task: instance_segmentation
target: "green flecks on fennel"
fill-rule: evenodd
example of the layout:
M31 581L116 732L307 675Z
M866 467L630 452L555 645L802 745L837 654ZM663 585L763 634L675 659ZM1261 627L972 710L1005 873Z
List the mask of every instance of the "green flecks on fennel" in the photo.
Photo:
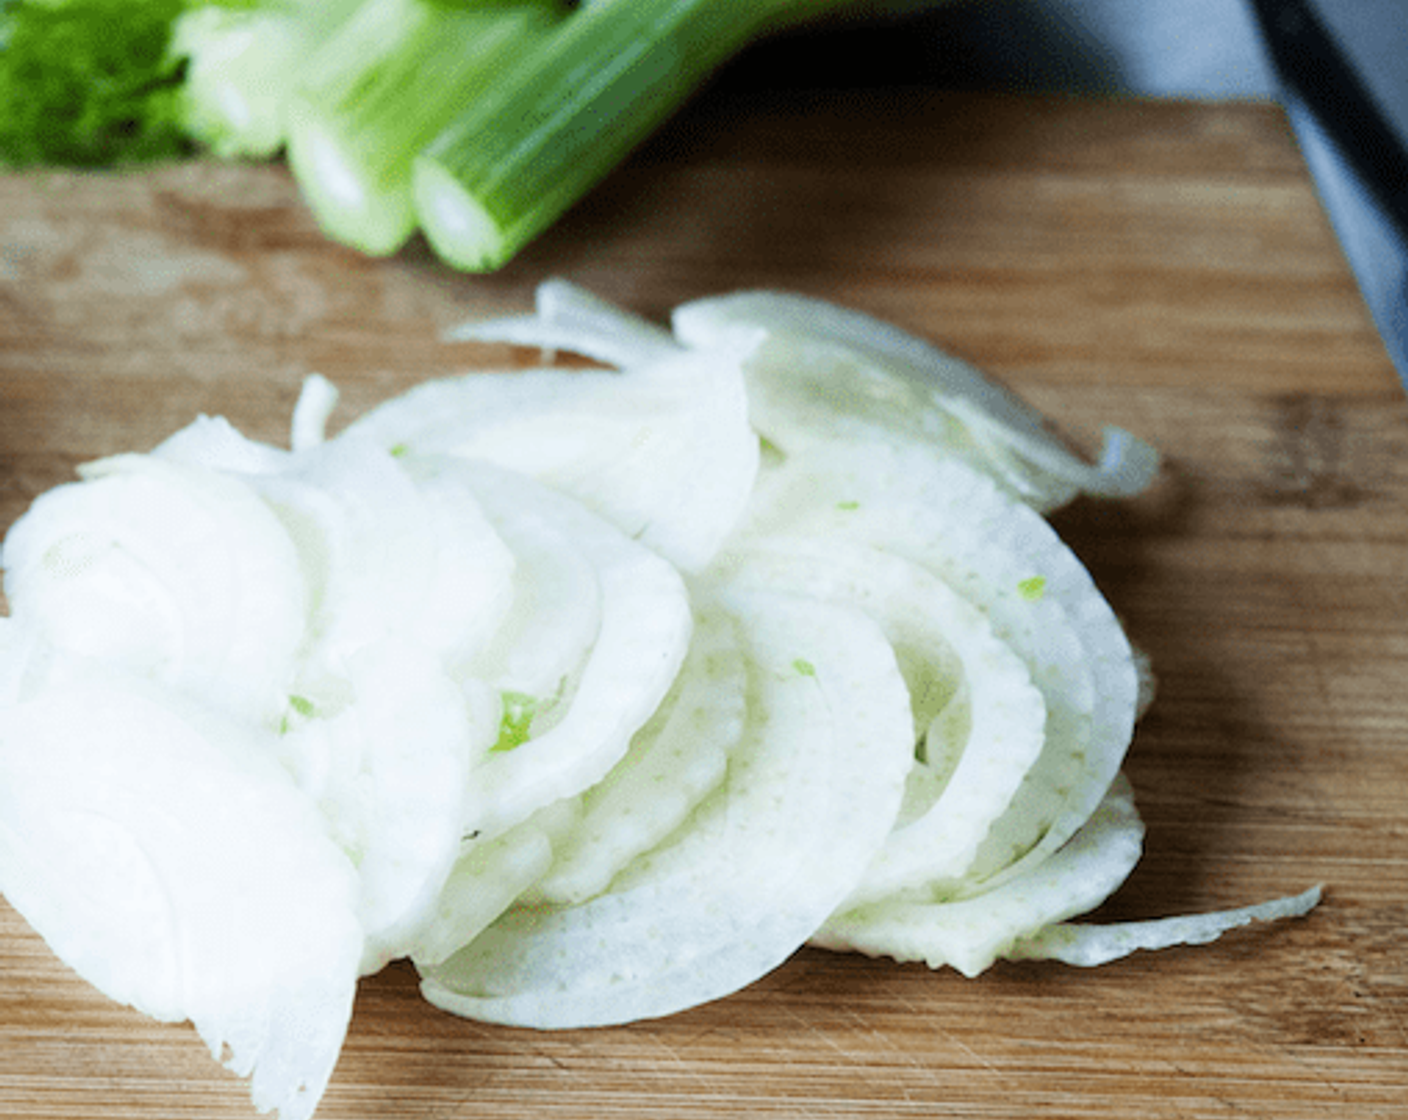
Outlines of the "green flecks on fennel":
M490 751L502 753L513 750L528 740L532 723L539 710L539 700L521 692L507 691L501 694L502 713L498 737Z
M803 658L797 658L791 664L798 674L808 677L816 677L816 669L813 663Z
M305 697L292 693L288 698L288 710L283 717L280 728L280 733L287 733L291 728L295 716L304 719L312 719L316 714L316 708L312 701Z
M1044 576L1034 576L1019 582L1017 588L1019 595L1025 600L1031 602L1040 601L1044 596L1047 582Z
M779 465L787 458L786 454L780 447L765 436L759 435L759 442L760 455L763 461L775 465Z

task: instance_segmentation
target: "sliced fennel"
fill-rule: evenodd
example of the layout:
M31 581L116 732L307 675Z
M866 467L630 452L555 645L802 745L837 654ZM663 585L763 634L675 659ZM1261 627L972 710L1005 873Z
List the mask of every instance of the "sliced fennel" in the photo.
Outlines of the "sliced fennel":
M427 382L361 416L345 433L417 457L444 454L487 461L537 479L576 498L686 571L696 571L707 564L738 520L748 500L759 464L758 439L750 425L742 364L752 340L735 338L709 351L655 350L620 371L541 369L518 372L479 373Z
M185 427L174 433L152 450L153 457L234 474L239 476L278 473L289 468L291 461L290 451L247 438L225 418L201 415Z
M479 374L421 385L330 435L336 387L310 376L291 417L289 449L249 440L221 417L200 417L151 452L102 459L38 501L8 532L1 554L13 617L0 620L0 889L67 961L103 991L160 1019L185 1019L250 1082L256 1105L308 1117L334 1068L358 976L405 956L421 971L425 997L453 1013L540 1028L598 1025L669 1014L748 985L807 943L979 972L1003 957L1101 963L1140 949L1205 941L1247 922L1306 913L1319 891L1233 911L1105 926L1073 923L1116 890L1137 863L1144 835L1122 767L1153 678L1088 572L1040 513L1083 490L1117 495L1148 481L1152 455L1092 468L1053 450L1029 413L970 372L952 373L917 341L824 305L771 295L685 305L668 331L559 281L542 287L534 314L467 326L461 336L579 352L615 369Z
M997 959L1013 952L1019 940L1099 905L1122 884L1139 859L1144 833L1127 780L1117 779L1069 844L1022 876L975 897L949 902L882 900L836 914L811 938L814 944L828 948L854 950L904 961L921 960L933 968L947 965L970 977L981 973Z
M42 630L49 641L76 654L101 658L198 696L229 711L252 715L261 724L272 726L283 708L285 683L304 637L305 592L294 548L276 518L247 483L221 472L150 456L122 455L85 465L85 481L67 484L45 493L7 536L0 557L14 614Z
M497 342L572 352L618 368L629 368L667 359L680 349L668 329L617 306L569 282L555 278L540 284L536 290L534 314L466 323L450 333L450 337L458 340Z
M548 833L533 817L494 838L467 836L437 900L435 911L410 941L407 954L422 971L436 968L481 934L544 876L553 861L553 845Z
M1000 820L995 823L962 881L946 884L947 891L966 891L1023 861L1037 863L1069 839L1094 809L1121 766L1133 732L1139 689L1137 666L1122 627L1082 564L1041 516L957 458L936 458L917 445L856 442L790 456L760 483L744 534L763 537L780 532L859 542L925 566L988 615L996 633L1024 662L1046 702L1047 720L1044 746ZM1041 595L1031 593L1031 580L1040 578Z
M735 620L720 610L697 613L690 650L670 694L632 740L627 755L601 781L584 792L581 816L553 853L553 863L543 880L535 885L536 894L547 903L578 903L601 893L630 860L656 847L681 825L699 802L725 779L729 757L742 739L746 718L746 667Z
M282 473L256 476L253 483L284 524L297 549L312 595L306 676L338 675L345 659L361 647L387 634L402 634L445 655L456 666L472 658L497 630L514 565L512 556L487 521L472 490L452 478L416 479L401 460L370 444L351 439L316 446L295 456Z
M464 826L491 837L525 820L535 811L559 799L576 795L601 780L625 754L631 739L665 697L687 653L692 623L684 581L672 566L572 500L524 477L477 463L473 473L477 493L491 519L527 515L559 528L590 567L601 594L600 625L584 661L572 674L551 724L511 751L493 754L476 773L474 799Z
M745 383L750 424L769 445L784 454L860 440L914 442L927 449L959 457L1044 513L1083 493L1106 498L1130 496L1149 486L1158 470L1158 455L1147 443L1122 430L1109 427L1099 463L1084 462L1045 418L1000 383L922 339L851 309L788 293L748 292L694 301L677 307L671 317L673 336L655 324L624 312L567 282L554 279L539 287L534 315L463 325L453 337L568 350L617 367L634 368L664 362L674 348L739 354Z
M1138 922L1085 925L1067 919L1095 908L1115 891L1132 870L1142 850L1143 833L1127 778L1120 776L1072 840L1039 865L989 891L959 901L931 903L898 899L855 908L833 916L813 937L812 945L835 950L848 950L905 961L922 961L934 969L945 965L974 977L999 959L1048 959L1086 967L1109 963L1139 951L1209 943L1229 931L1256 922L1304 916L1321 900L1319 886L1296 895L1232 910Z
M562 715L558 706L591 654L602 630L604 592L597 565L574 544L569 530L551 517L507 500L494 505L491 497L486 513L495 532L512 558L512 579L496 608L503 613L492 636L465 667L469 674L488 683L503 698L502 720L517 724L523 715L529 715L527 733L537 721L539 731ZM435 462L424 467L443 480L459 476L463 484L474 478L491 493L482 465ZM592 520L593 530L602 528Z
M363 945L354 869L325 831L319 813L271 758L270 734L226 718L142 679L63 657L39 689L0 710L0 878L7 899L78 973L108 995L162 1021L190 1020L213 1054L250 1083L255 1105L294 1120L311 1116L337 1060L350 1015Z
M1011 959L1057 960L1077 966L1090 967L1106 964L1137 952L1209 943L1228 932L1256 922L1266 922L1303 916L1315 908L1322 899L1323 889L1316 885L1299 894L1240 908L1152 920L1111 923L1105 925L1063 922L1047 926L1013 943L1006 955Z
M789 293L755 291L696 301L677 308L671 318L675 335L688 346L711 346L738 329L765 329L770 339L749 364L751 416L762 434L783 451L880 432L890 439L904 434L961 453L1033 505L1048 511L1083 491L1104 497L1130 496L1147 487L1158 467L1157 452L1122 429L1107 429L1102 459L1092 466L1078 457L1039 413L999 383L920 338L857 311Z
M995 636L986 616L921 566L875 548L851 545L848 541L783 537L752 542L726 558L726 569L739 585L779 588L861 608L880 625L896 655L908 689L915 718L916 757L909 772L905 802L882 850L846 899L847 906L960 879L968 871L990 829L1008 807L1044 745L1047 706L1020 658Z
M329 833L357 867L360 887L358 914L366 939L361 972L369 973L406 954L420 930L431 918L455 858L470 795L471 770L481 762L495 731L490 690L470 694L451 678L442 660L426 648L396 637L361 648L347 660L349 703L334 712L320 712L310 702L300 705L278 747L280 757L327 819Z
M509 912L459 953L426 972L423 989L433 1004L478 1018L543 1027L594 1026L662 1016L740 988L783 962L836 904L877 851L898 808L909 759L911 719L904 685L883 634L860 612L798 597L732 592L723 599L744 633L750 672L750 715L724 785L671 841L633 862L606 893L569 906L527 905ZM816 672L799 674L792 665L803 651Z

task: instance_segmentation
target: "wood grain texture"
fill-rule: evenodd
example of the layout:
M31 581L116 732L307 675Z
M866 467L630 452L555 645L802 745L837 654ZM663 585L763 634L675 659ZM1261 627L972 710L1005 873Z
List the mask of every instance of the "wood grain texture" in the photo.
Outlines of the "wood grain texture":
M736 997L662 1021L600 1031L541 1034L468 1024L430 1009L402 965L364 983L344 1056L319 1115L324 1120L803 1117L1220 1118L1391 1120L1408 1105L1408 406L1331 235L1279 111L1267 106L1118 103L852 90L702 99L509 268L487 279L451 274L416 243L390 261L363 260L322 240L281 168L192 165L121 175L28 174L0 178L0 527L85 458L148 447L199 412L222 413L251 435L282 441L301 377L322 371L345 391L338 421L426 377L533 356L440 341L440 331L467 317L525 309L539 280L560 274L650 315L697 296L754 285L794 289L857 306L917 330L1007 380L1088 444L1104 422L1129 427L1165 450L1168 470L1152 492L1122 505L1078 504L1055 519L1157 666L1161 693L1128 762L1150 830L1144 863L1099 916L1126 919L1248 903L1325 882L1327 901L1310 918L1088 971L1043 964L1001 965L979 979L810 950ZM154 1025L96 995L59 965L13 911L0 905L0 1118L248 1118L245 1088L218 1068L186 1027Z

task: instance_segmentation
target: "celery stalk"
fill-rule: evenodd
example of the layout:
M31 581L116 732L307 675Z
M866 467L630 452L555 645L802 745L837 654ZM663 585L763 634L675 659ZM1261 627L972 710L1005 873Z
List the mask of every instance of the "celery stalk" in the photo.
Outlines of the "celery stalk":
M591 188L694 93L722 63L759 36L778 27L849 5L843 0L598 0L585 4L485 96L447 127L414 162L413 193L417 217L434 250L449 263L468 272L497 269Z
M221 158L269 159L284 145L286 132L285 111L288 99L311 55L352 15L362 0L278 0L264 4L197 3L176 21L172 34L171 55L186 62L186 80L183 95L183 128Z
M518 57L544 38L565 12L555 0L470 0L452 6L427 0L369 0L314 56L288 108L288 160L308 202L328 236L372 256L394 253L416 228L411 193L411 165L416 155L466 106L482 98L503 72L512 72Z

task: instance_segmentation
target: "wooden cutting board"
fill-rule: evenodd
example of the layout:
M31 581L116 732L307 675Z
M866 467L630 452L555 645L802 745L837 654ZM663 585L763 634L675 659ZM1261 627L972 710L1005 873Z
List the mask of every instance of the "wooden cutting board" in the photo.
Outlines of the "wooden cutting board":
M1001 965L979 979L810 950L736 997L662 1021L600 1031L541 1034L464 1023L423 1004L405 966L364 982L344 1056L319 1114L322 1120L470 1120L477 1117L797 1117L1226 1118L1390 1120L1408 1107L1408 406L1331 235L1280 113L1270 106L1121 103L854 91L705 97L510 268L485 279L452 274L415 243L393 260L364 260L322 239L281 168L193 165L122 175L24 174L0 178L0 526L85 458L149 446L202 411L223 414L252 436L282 441L301 378L318 370L344 389L338 420L423 378L532 356L440 341L441 331L470 316L525 310L539 280L561 275L652 316L685 299L754 285L792 289L858 306L921 332L1010 382L1090 446L1105 422L1136 431L1166 452L1167 470L1153 492L1125 504L1080 504L1055 519L1153 659L1162 687L1128 761L1149 827L1145 861L1099 917L1125 919L1244 904L1326 883L1326 902L1310 918L1087 971L1046 964ZM250 1118L246 1089L212 1062L188 1027L154 1025L96 995L62 968L17 916L0 907L0 1118Z

